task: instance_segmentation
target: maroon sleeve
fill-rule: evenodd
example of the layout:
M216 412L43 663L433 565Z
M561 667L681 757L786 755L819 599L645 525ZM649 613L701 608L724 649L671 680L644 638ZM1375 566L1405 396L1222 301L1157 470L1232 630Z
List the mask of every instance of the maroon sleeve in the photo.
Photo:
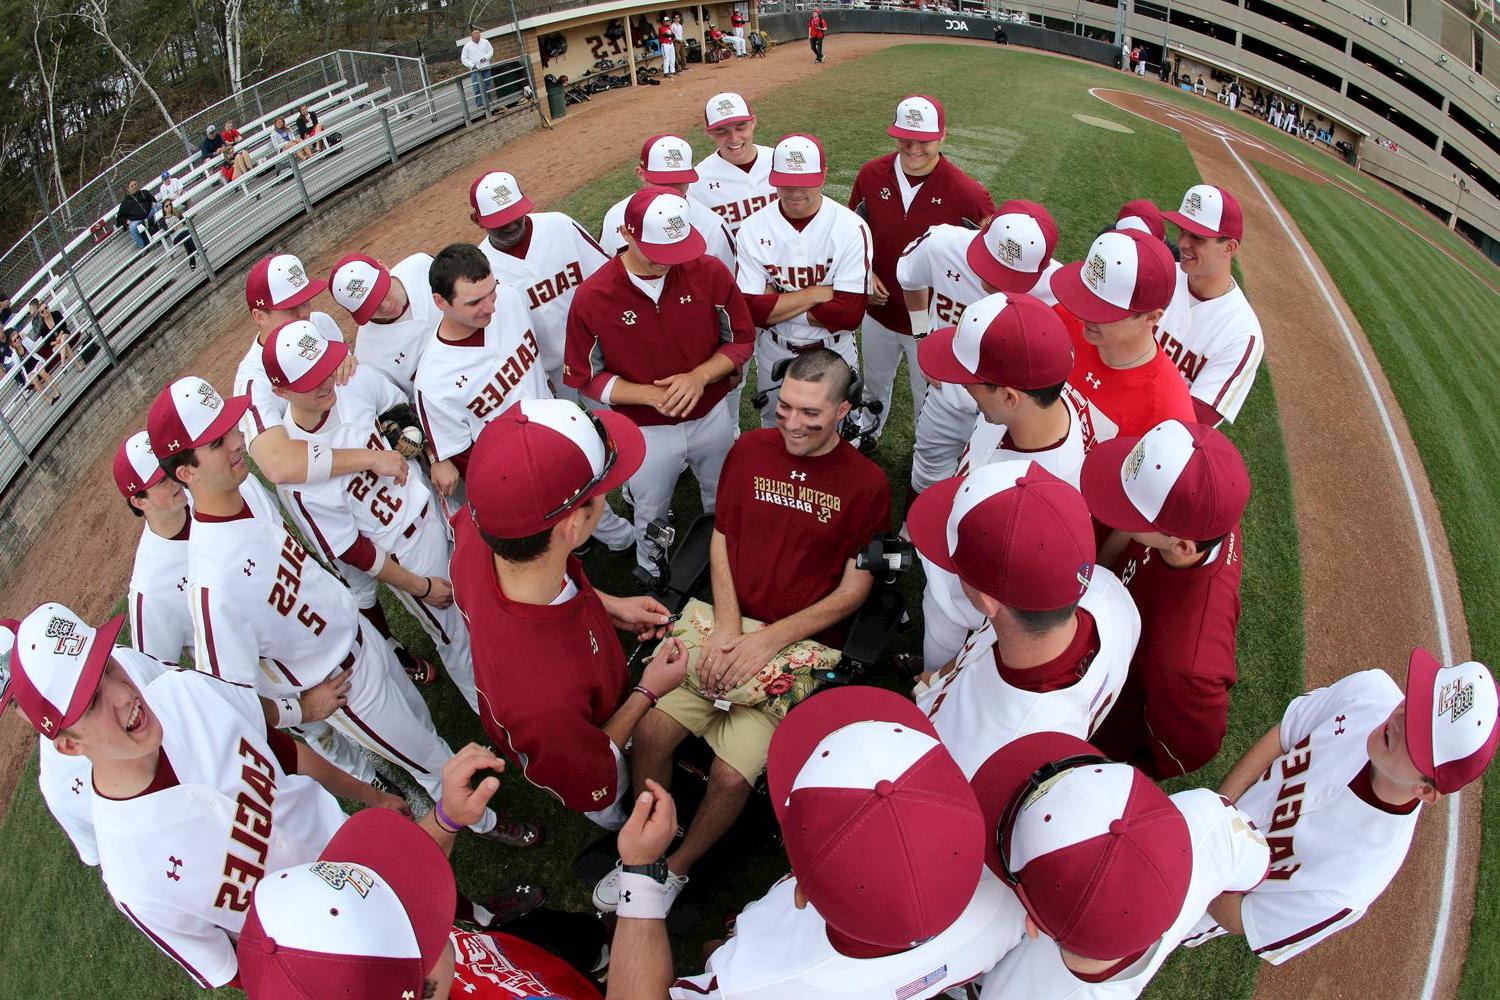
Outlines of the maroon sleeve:
M467 478L467 466L471 456L472 450L472 445L462 451L451 456L448 460L452 462L456 467L461 478Z
M297 758L297 745L295 740L285 731L268 727L267 734L267 742L275 757L285 773L290 774L298 773Z
M737 530L743 492L739 485L738 466L742 460L748 436L742 436L729 450L721 467L717 490L714 517L715 529L722 534L728 535Z
M1223 417L1212 405L1192 396L1192 403L1197 421L1210 427L1218 427L1223 421Z
M765 328L769 326L769 316L779 300L780 292L769 291L764 293L743 296L748 308L753 324L757 327Z
M581 291L575 297L570 307L566 322L565 346L564 383L592 399L601 400L604 389L614 375L606 371L597 373L593 372L593 353L598 340L588 327L585 319L591 299Z
M374 565L377 553L376 548L369 538L361 534L353 544L338 557L340 561L368 573Z
M969 217L970 221L977 224L994 215L997 210L989 191L980 183L972 178L968 178L968 182L971 188L971 210L974 214Z
M865 313L866 297L862 294L850 292L834 291L832 301L816 305L807 314L831 332L848 331L856 330L861 324Z
M850 191L847 207L853 210L857 210L857 206L864 200L863 186L863 182L868 165L860 167Z
M739 290L733 278L720 261L704 258L719 266L714 271L724 290L720 298L730 326L731 339L719 347L717 352L729 358L734 364L736 369L742 369L754 351L755 327L746 298Z

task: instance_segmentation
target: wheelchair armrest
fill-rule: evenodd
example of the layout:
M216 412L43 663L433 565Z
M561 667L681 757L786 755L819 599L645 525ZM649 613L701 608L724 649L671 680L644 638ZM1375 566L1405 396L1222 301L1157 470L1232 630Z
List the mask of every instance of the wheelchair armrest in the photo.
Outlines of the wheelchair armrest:
M864 603L854 615L848 630L837 672L850 677L863 673L878 661L892 632L901 624L907 613L906 597L895 586L877 582Z

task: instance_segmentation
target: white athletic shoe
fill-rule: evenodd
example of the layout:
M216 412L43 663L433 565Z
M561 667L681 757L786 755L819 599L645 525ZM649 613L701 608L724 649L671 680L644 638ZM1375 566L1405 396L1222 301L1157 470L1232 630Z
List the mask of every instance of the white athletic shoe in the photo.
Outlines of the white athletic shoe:
M617 861L613 870L607 874L596 884L592 896L594 905L600 912L611 913L616 912L620 899L620 890L619 879L623 866L623 861ZM668 912L689 879L687 876L681 876L669 872L665 886L666 902Z

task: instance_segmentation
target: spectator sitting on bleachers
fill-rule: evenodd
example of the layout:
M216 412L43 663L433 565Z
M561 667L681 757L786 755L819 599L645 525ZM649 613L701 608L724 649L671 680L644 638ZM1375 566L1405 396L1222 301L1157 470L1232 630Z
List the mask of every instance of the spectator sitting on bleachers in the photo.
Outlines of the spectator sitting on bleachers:
M52 386L51 380L41 363L36 342L22 335L19 330L12 330L9 336L10 348L21 374L19 381L32 391L40 393L51 390L49 405L56 402L60 395Z
M284 117L279 116L274 120L270 133L270 142L275 154L280 154L288 145L297 141L294 137ZM293 149L294 156L299 160L305 159L313 153L306 146Z
M156 206L154 196L149 192L140 189L138 182L131 180L127 186L127 193L120 203L115 220L118 225L127 227L131 238L137 248L145 248L151 235L156 229Z
M39 298L34 298L29 305L31 320L32 339L39 344L46 345L50 350L50 356L47 360L48 371L61 372L76 363L81 368L82 364L77 358L70 342L70 333L61 311L44 305Z
M197 264L196 246L183 216L176 203L170 200L163 200L162 205L161 223L165 233L165 242L168 247L184 246L187 254L190 270L196 270Z
M205 137L200 148L200 160L205 163L218 154L225 142L215 126L210 125L205 128Z
M233 145L226 141L221 150L221 159L217 166L217 170L227 183L235 181L251 170L253 166L251 158L247 152L237 151Z
M179 178L175 178L170 169L162 171L161 181L156 194L158 201L163 204L170 201L182 203L186 192L186 184Z
M232 121L226 120L225 124L219 131L220 137L224 145L234 145L239 143L241 138L241 133L234 125Z
M305 140L321 136L323 130L320 124L318 116L307 103L299 105L296 121L296 127L299 138ZM309 154L326 149L326 142L320 138L317 142L308 146Z

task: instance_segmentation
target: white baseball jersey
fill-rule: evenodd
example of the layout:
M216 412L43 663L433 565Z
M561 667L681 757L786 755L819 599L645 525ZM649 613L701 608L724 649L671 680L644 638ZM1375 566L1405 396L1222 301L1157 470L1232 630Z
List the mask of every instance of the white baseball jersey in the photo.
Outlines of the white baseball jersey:
M541 345L543 366L546 372L560 372L563 362L567 314L576 288L608 260L608 255L578 223L565 214L553 212L531 213L532 233L522 258L492 247L487 237L477 244L486 256L499 283L517 290L530 313L530 325Z
M238 969L231 935L242 929L253 889L266 872L313 861L345 819L336 799L309 777L287 773L268 742L264 716L254 690L189 671L172 671L154 681L142 694L163 727L162 758L175 780L168 788L120 801L95 796L94 811L102 876L121 913L206 989L230 982Z
M716 151L708 155L695 166L700 179L689 186L689 198L708 207L722 218L732 236L736 236L742 223L761 208L777 200L777 194L770 181L773 152L771 148L756 143L756 159L745 169L729 162Z
M733 237L721 218L705 205L689 197L689 223L704 237L706 244L706 253L719 259L732 275L736 268L736 262ZM619 234L619 229L623 224L626 207L630 199L626 197L609 209L602 223L599 243L607 253L618 255L626 248L625 240Z
M132 568L127 599L127 611L130 628L130 644L134 649L172 664L178 663L185 650L193 648L193 625L189 600L188 541L161 537L144 524ZM192 528L190 509L186 514L188 531Z
M1269 963L1280 964L1359 920L1397 874L1409 849L1420 812L1420 801L1406 809L1375 805L1351 787L1370 764L1366 741L1372 731L1382 726L1404 695L1388 674L1376 668L1356 673L1292 700L1281 721L1280 734L1283 753L1240 799L1239 807L1267 837L1272 861L1265 881L1242 899L1241 914L1248 946ZM1207 916L1197 929L1217 937L1217 925Z
M1083 982L1065 967L1057 942L1046 936L1026 940L1007 954L983 980L982 994L985 1000L1130 1000L1140 995L1153 976L1187 934L1215 896L1227 891L1243 891L1253 888L1265 874L1269 853L1264 838L1251 826L1244 815L1212 789L1193 789L1171 796L1171 801L1185 817L1190 837L1193 868L1184 902L1176 920L1156 943L1131 964L1103 983Z
M737 918L734 934L708 957L704 973L678 980L668 993L673 1000L769 1000L878 997L911 1000L934 997L981 976L1025 937L1025 911L1010 889L985 868L970 904L948 928L918 947L892 955L865 959L851 958L836 951L829 942L824 921L811 904L799 910L794 903L796 877L788 875L760 899L747 905Z
M85 756L66 756L55 748L53 740L38 736L38 784L47 807L72 842L84 865L97 866L99 861L93 815L92 764ZM141 690L172 668L156 658L127 648L117 648L111 656Z
M520 399L552 398L537 337L532 328L532 316L518 291L503 285L498 287L494 317L486 328L460 344L441 339L435 331L424 350L415 383L417 407L430 447L440 461L469 450L485 425Z
M1179 265L1174 295L1157 325L1155 335L1167 356L1176 364L1190 388L1191 396L1214 409L1229 422L1233 422L1249 393L1265 349L1260 323L1239 285L1234 282L1225 294L1210 300L1198 300L1189 291L1187 277Z
M405 258L389 269L392 279L400 281L408 297L407 309L397 319L387 322L372 320L360 326L356 338L354 352L360 364L369 366L383 373L410 399L418 362L429 337L441 319L441 313L433 301L428 276L433 257L425 253L416 253Z
M1123 686L1140 632L1139 613L1124 586L1110 571L1096 565L1079 607L1093 617L1099 649L1080 679L1067 687L1045 692L1028 691L1011 685L1002 678L994 655L995 633L991 622L972 634L960 652L953 671L916 699L966 776L971 777L997 749L1022 736L1038 732L1059 732L1087 739L1111 709Z
M851 210L824 196L817 212L800 232L787 219L777 205L770 205L748 218L736 236L739 266L736 278L741 291L748 295L788 291L820 285L831 285L835 291L863 295L867 293L872 259L871 235L867 223ZM791 344L819 343L831 336L829 330L812 325L806 313L773 325L769 330Z
M265 371L263 360L263 345L253 338L237 369L233 385L233 396L250 395L250 404L239 424L244 435L246 449L266 429L280 424L286 410L286 402L274 394L270 380ZM329 341L343 341L343 333L330 315L320 312L312 312L309 317L320 336Z

